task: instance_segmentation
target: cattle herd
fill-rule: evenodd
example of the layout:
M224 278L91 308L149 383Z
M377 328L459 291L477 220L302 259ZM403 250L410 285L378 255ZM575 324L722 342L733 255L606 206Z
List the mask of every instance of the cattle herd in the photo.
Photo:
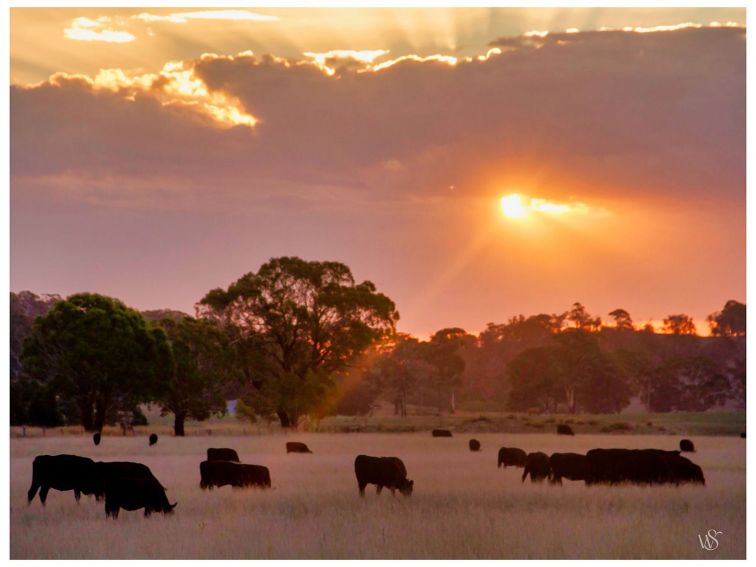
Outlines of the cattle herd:
M706 483L701 468L679 453L696 451L691 440L682 439L679 452L656 449L591 449L586 454L568 453L554 453L550 456L542 452L527 453L520 448L502 447L498 450L497 465L504 468L512 466L523 468L522 482L529 476L532 482L541 482L548 479L552 484L562 484L562 479L584 481L586 485L631 483L638 484L659 484ZM83 456L64 455L38 455L33 462L32 483L27 495L29 504L38 492L43 506L50 488L62 491L73 490L77 503L82 494L95 496L97 501L105 500L105 516L117 518L121 508L130 511L144 509L145 517L154 512L172 513L176 503L170 504L166 496L166 489L145 464L131 462L97 462ZM207 459L200 463L200 488L207 489L229 485L236 488L256 487L271 488L271 479L268 467L241 463L236 450L228 448L207 448ZM412 494L414 481L407 478L407 470L402 460L396 457L379 457L357 455L354 466L360 496L364 496L366 485L374 484L379 495L384 487L407 496ZM313 453L303 442L286 442L286 453ZM445 430L433 430L433 437L448 437L452 434ZM470 451L480 451L480 443L473 438L469 442ZM157 436L150 436L150 445L157 443Z
M584 481L586 485L631 483L638 484L659 484L706 483L701 467L679 454L683 451L694 452L692 441L682 440L680 451L670 451L658 449L591 449L585 455L576 453L553 453L550 457L542 452L526 453L522 449L503 447L498 451L498 467L516 466L524 469L522 477L523 483L529 475L532 482L541 482L547 479L553 484L562 484L562 478L575 481Z

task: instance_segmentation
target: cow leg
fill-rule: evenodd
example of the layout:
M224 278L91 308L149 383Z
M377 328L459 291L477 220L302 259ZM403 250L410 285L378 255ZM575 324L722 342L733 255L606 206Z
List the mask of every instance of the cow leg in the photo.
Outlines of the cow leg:
M27 495L28 497L28 503L31 503L38 490L40 487L39 483L34 480L33 480L32 484L29 490Z
M528 475L529 471L527 467L525 467L522 477L522 482L524 482Z
M106 501L105 511L106 513L106 518L111 517L115 519L119 518L118 517L120 508L117 506L108 505Z
M149 507L145 506L145 510L144 515L145 517L149 517L151 515L151 511Z
M77 503L79 502L81 497L81 493L78 489L74 489L74 495L77 502Z
M390 490L392 494L392 496L396 497L395 496L395 488L390 488Z
M359 493L361 497L364 497L365 495L365 489L367 485L367 483L358 483Z
M378 484L376 490L376 494L380 495L382 491L383 487L383 485Z
M45 505L48 492L49 492L49 486L43 485L40 490L39 495L41 501L43 505Z

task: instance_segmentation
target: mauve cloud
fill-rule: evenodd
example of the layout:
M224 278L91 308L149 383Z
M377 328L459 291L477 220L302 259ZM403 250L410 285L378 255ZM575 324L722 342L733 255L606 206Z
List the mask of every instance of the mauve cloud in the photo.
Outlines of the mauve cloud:
M187 105L163 104L154 95L160 83L124 98L125 91L96 90L87 81L64 77L32 87L11 86L11 166L15 192L22 189L24 179L59 176L116 176L128 186L128 179L163 178L179 184L185 178L187 191L214 192L214 187L201 187L211 180L228 196L273 190L281 184L306 193L308 187L329 185L354 189L357 194L401 196L435 194L453 184L460 194L474 195L537 168L540 181L557 197L561 186L587 193L624 194L628 192L745 198L745 29L720 27L646 33L614 31L568 33L494 40L491 45L504 51L483 61L435 62L402 61L379 71L368 70L368 63L351 63L338 67L335 76L329 76L312 63L265 56L207 57L185 64L211 90L236 99L260 122L254 127L222 128Z

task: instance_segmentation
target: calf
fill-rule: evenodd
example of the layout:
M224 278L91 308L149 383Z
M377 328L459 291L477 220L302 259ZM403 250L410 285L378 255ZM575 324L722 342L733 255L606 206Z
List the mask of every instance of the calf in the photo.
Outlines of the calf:
M523 467L525 466L527 454L523 449L515 448L501 447L498 453L498 458L497 462L499 468L508 466Z
M479 451L481 447L480 442L476 439L470 439L469 442L469 450L475 452Z

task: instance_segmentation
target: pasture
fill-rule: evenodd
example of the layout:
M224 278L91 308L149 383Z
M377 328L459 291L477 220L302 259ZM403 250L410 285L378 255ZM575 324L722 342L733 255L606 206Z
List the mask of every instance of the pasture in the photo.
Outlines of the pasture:
M10 439L10 559L115 559L188 558L192 559L377 558L433 559L622 558L682 558L705 559L745 558L746 524L745 440L737 437L691 436L698 452L685 455L703 468L707 486L590 486L565 480L562 487L519 482L523 469L497 469L497 449L503 445L550 453L614 447L676 449L679 437L667 435L624 435L594 434L566 437L553 434L455 433L453 438L432 438L428 431L402 434L367 433L173 437L161 434L158 444L149 448L146 435L131 437L108 436L95 448L89 435L16 438ZM118 520L105 520L104 504L84 496L77 506L72 492L50 491L45 509L37 498L28 506L26 500L35 455L73 453L99 460L131 460L146 464L167 488L169 502L179 502L174 515L143 518L142 511L121 513ZM242 461L270 467L272 490L222 488L204 492L199 487L199 466L208 447L236 448ZM409 499L386 491L378 497L370 484L365 500L359 498L352 462L357 454L401 457L416 488ZM712 528L722 532L717 550L704 551L698 538ZM286 454L285 441L306 442L314 454ZM481 440L481 452L468 451L469 437Z

